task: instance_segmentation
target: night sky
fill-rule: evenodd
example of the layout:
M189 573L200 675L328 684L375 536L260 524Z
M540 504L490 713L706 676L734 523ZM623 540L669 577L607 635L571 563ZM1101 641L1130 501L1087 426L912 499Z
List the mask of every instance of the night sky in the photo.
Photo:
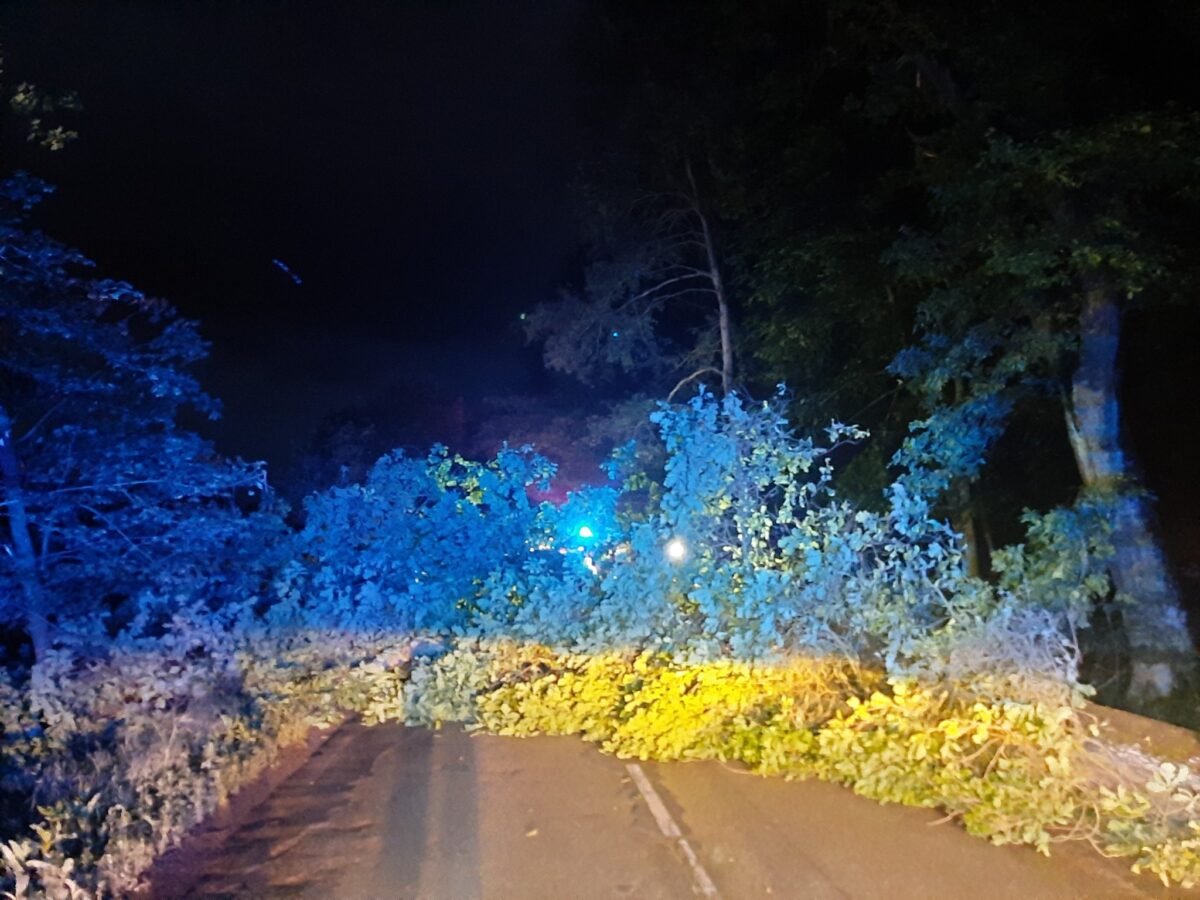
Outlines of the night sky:
M322 416L359 403L406 405L406 391L449 397L538 392L546 382L537 350L528 348L515 324L519 311L551 297L572 272L577 237L566 189L582 151L578 118L580 81L574 48L585 7L579 2L344 2L336 5L264 0L195 3L29 0L0 5L0 29L9 77L80 94L86 110L70 119L81 138L59 154L36 153L11 132L3 136L7 169L26 167L59 187L37 224L97 260L103 272L173 301L214 344L203 380L225 404L225 418L212 432L225 451L276 462L305 440ZM303 280L298 286L272 260L280 260Z

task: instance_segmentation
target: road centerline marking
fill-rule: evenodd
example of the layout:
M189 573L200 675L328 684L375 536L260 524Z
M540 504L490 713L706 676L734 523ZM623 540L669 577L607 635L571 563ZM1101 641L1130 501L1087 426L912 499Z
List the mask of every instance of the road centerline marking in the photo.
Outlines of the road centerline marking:
M719 900L720 896L715 885L702 865L693 849L639 764L635 763L627 763L626 768L647 805L663 835L669 839L675 840L686 858L691 869L695 885L701 895L712 900Z

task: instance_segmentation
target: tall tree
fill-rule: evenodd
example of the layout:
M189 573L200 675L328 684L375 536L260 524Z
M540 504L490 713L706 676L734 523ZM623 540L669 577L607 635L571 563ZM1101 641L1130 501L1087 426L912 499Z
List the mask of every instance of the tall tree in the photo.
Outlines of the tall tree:
M266 487L261 467L223 461L207 442L177 426L177 416L185 404L213 416L219 410L186 369L207 352L193 323L179 318L166 302L149 298L124 283L88 277L89 260L27 226L27 213L50 189L27 175L0 183L0 479L5 545L0 556L0 616L24 624L40 660L53 646L56 629L67 626L73 614L96 614L101 597L114 592L130 594L163 578L181 578L232 548L243 528L238 492L256 494Z
M582 289L559 305L547 304L531 322L533 335L547 337L547 363L579 372L590 362L586 376L594 378L601 370L637 372L659 397L677 392L705 376L726 391L752 388L751 356L741 351L738 322L745 297L739 278L745 245L729 225L747 181L738 122L749 114L756 79L792 66L793 45L775 35L790 32L810 33L815 2L757 4L752 12L725 0L647 4L620 0L606 0L594 7L595 21L589 32L594 130L587 135L587 159L581 176L590 265ZM613 327L601 327L619 316L626 317Z
M1171 110L1130 115L1023 141L994 136L972 166L936 176L935 226L899 241L890 252L900 271L932 288L920 308L924 347L900 360L899 370L922 384L936 412L921 428L931 439L965 415L975 416L979 460L1020 394L1040 386L1057 391L1082 485L1091 493L1106 492L1114 497L1111 574L1115 587L1138 604L1124 616L1133 656L1132 694L1147 699L1170 691L1191 667L1193 652L1178 594L1152 530L1150 504L1129 459L1119 391L1118 352L1124 311L1139 305L1175 302L1195 291L1196 255L1185 239L1197 215L1195 186L1200 169L1190 149L1200 137L1200 115ZM966 454L943 459L949 473L971 476L978 463ZM944 390L952 381L971 385L963 398L950 398Z
M611 190L594 208L592 257L581 293L566 293L558 302L539 304L525 321L527 338L544 342L545 365L591 383L611 368L639 376L670 376L678 379L669 396L706 373L719 378L723 393L734 391L734 349L729 297L716 244L715 224L699 189L691 158L685 157L668 167L658 190L635 184L619 192ZM692 341L681 341L681 332L691 329Z
M984 464L1014 413L1036 414L1046 447L1070 439L1080 486L1114 492L1112 581L1138 603L1125 616L1134 655L1133 693L1148 696L1168 691L1190 665L1191 651L1179 600L1151 533L1149 507L1123 444L1116 363L1123 312L1190 295L1197 261L1193 194L1196 96L1183 61L1194 56L1200 23L1189 6L1162 1L1150 23L1144 9L1114 2L1061 4L920 2L901 6L856 0L797 5L812 27L805 33L772 3L740 17L724 15L732 4L692 4L683 30L716 72L737 71L734 100L701 71L688 73L689 111L722 128L700 128L720 172L724 233L740 295L749 298L747 328L769 373L790 377L802 416L850 415L884 431L888 451L902 442L904 422L921 415L902 458L971 532ZM1156 46L1155 67L1143 66L1134 33ZM1047 396L1063 403L1057 418L1046 418ZM887 451L876 454L875 480L882 482ZM1026 482L1037 482L1039 465L1031 459ZM1026 492L1025 505L1044 503L1046 497Z
M1132 694L1145 698L1168 692L1191 665L1192 652L1179 599L1151 531L1148 502L1124 449L1117 369L1121 317L1126 310L1192 295L1197 261L1194 234L1196 98L1174 83L1154 82L1112 52L1144 19L1143 11L1109 3L1051 10L988 3L973 9L931 1L908 7L849 2L829 5L830 61L806 96L840 88L841 100L814 123L826 135L852 139L846 151L855 152L865 139L890 147L854 204L863 214L857 223L849 215L836 238L773 244L790 251L801 290L800 323L846 322L848 312L868 334L889 318L863 315L844 299L868 274L878 279L866 296L900 298L901 323L907 316L918 340L890 366L927 409L901 456L928 490L941 491L969 527L970 488L1014 411L1045 395L1060 397L1080 485L1114 495L1112 583L1138 604L1124 615L1134 658ZM1189 39L1195 47L1197 22L1180 7L1162 5L1178 34L1157 36L1182 58ZM765 331L777 356L800 355L775 321ZM849 278L840 260L859 254L872 261ZM880 221L890 224L892 236L880 243Z

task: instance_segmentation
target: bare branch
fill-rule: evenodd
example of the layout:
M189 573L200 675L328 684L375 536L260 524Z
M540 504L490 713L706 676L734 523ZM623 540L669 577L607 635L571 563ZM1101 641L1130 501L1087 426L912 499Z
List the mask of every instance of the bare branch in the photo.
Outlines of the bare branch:
M623 305L634 302L658 291L671 284L699 277L709 277L706 273L693 274L689 273L667 279L627 299Z
M672 390L667 397L667 401L671 402L676 393L687 384L701 375L706 374L714 374L718 376L722 375L721 371L713 367L704 367L683 378Z
M64 396L55 403L20 437L16 439L18 443L25 441L37 431L50 417L66 400Z

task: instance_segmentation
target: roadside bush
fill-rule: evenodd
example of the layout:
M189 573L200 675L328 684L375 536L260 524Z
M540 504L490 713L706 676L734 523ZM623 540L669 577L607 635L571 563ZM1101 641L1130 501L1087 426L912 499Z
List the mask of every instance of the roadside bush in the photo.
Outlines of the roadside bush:
M258 775L283 747L303 739L310 728L335 726L353 711L373 720L398 715L409 643L392 634L300 633L283 638L234 636L214 629L211 612L182 605L160 636L118 639L98 655L64 647L42 664L42 687L36 694L6 678L0 685L3 742L0 746L0 791L8 840L0 846L12 896L126 896L149 864L232 793Z

